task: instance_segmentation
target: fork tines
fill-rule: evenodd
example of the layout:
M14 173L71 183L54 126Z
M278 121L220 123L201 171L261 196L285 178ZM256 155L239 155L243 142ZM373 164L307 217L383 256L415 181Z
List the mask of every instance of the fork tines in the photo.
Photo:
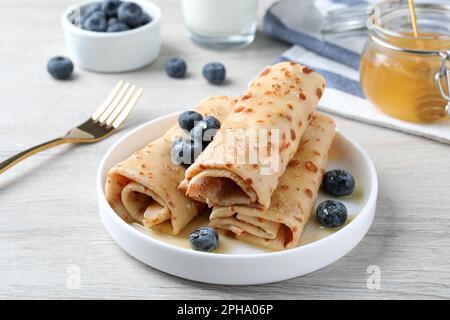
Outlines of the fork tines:
M124 121L133 109L136 103L139 99L143 90L142 88L137 89L135 85L131 85L127 82L125 83L121 80L116 85L113 90L101 105L94 113L91 118L95 121L97 121L101 124L110 127L118 128Z

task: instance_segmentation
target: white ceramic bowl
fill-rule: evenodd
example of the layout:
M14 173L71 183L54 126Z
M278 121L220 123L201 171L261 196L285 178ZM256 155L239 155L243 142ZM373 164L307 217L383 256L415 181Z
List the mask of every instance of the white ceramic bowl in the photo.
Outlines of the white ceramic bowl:
M159 8L154 4L150 2L141 0L132 0L141 6L143 10L152 17L152 22L138 28L126 31L113 33L99 32L94 32L82 29L71 22L72 17L79 12L79 7L99 1L91 1L71 6L63 13L61 20L65 36L67 48L69 55L76 65L82 68L98 72L122 72L129 71L141 68L153 62L159 55L161 42L160 37L160 29L161 13Z
M125 222L111 209L105 197L104 188L107 173L110 168L161 135L176 122L177 114L172 114L151 121L142 125L126 135L111 147L101 162L97 178L97 192L100 216L106 229L113 239L129 254L142 262L162 271L184 278L207 283L234 285L260 284L279 281L303 275L327 266L343 256L359 243L369 229L375 213L378 185L376 171L367 153L348 137L338 132L334 140L330 155L334 160L329 161L328 169L337 167L349 170L356 176L358 188L363 191L355 201L347 199L339 200L346 204L350 215L354 215L353 220L338 231L322 239L293 249L270 253L259 251L240 242L233 252L227 254L205 253L179 247L161 241ZM318 201L322 199L329 196L321 195Z

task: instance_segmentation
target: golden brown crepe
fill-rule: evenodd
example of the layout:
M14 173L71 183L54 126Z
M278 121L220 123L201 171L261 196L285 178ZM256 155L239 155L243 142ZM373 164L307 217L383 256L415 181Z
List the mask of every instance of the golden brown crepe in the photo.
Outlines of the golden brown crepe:
M298 151L290 162L271 199L271 205L267 210L242 206L214 207L210 217L210 224L221 232L233 237L274 250L281 250L297 246L301 235L311 213L321 182L326 165L328 154L335 132L335 124L332 119L322 114L316 114L302 137Z
M176 235L203 209L204 205L186 197L183 191L176 188L185 176L185 168L172 162L171 155L171 150L173 142L180 137L188 134L176 124L161 137L148 144L145 148L136 152L127 159L114 166L108 173L105 189L107 199L113 209L124 219L129 223L134 222L168 233ZM211 115L222 121L231 110L237 101L235 97L210 97L202 100L195 110L204 115Z
M308 68L292 62L284 62L266 68L249 86L221 127L211 144L203 152L186 172L185 180L179 187L185 189L188 196L212 206L242 205L269 208L270 198L287 166L297 150L300 140L308 124L325 87L325 79ZM260 147L261 139L254 145L250 144L244 134L239 135L239 129L247 134L259 134L265 130L269 135L274 132ZM258 157L256 162L249 161L250 154L256 150ZM234 131L238 134L232 139L227 139L227 134ZM242 153L245 157L244 161L237 161ZM277 139L272 141L275 135L279 135ZM263 169L263 164L268 166Z

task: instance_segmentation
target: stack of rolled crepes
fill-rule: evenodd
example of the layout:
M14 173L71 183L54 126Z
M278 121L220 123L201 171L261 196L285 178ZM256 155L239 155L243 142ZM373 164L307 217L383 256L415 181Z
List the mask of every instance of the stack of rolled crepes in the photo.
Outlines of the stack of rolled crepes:
M105 189L107 199L113 209L127 222L136 222L145 226L167 233L176 235L203 209L204 205L188 197L181 191L177 187L184 178L185 174L185 168L172 162L171 153L173 141L188 134L176 124L161 137L148 144L145 148L136 152L127 159L114 166L108 173ZM208 97L198 104L196 111L204 115L210 115L215 117L221 122L231 110L237 101L236 97Z
M302 232L310 216L320 185L335 131L335 123L330 117L314 112L325 87L324 79L309 68L292 62L284 62L266 68L249 86L239 100L232 97L212 97L202 101L195 110L205 115L213 115L222 122L220 129L212 141L186 171L183 166L172 163L171 150L173 142L187 133L176 125L161 137L112 168L108 175L106 186L106 196L114 210L128 222L136 222L150 228L176 235L207 205L212 208L210 224L224 234L274 250L281 250L297 246ZM265 140L258 136L253 144L249 137L264 131L269 137ZM257 161L250 161L251 156L257 153Z
M218 134L187 171L180 188L185 189L188 196L213 207L210 219L211 225L225 234L275 250L283 250L297 245L304 227L307 222L317 196L335 130L334 121L328 117L314 112L325 86L325 82L322 77L308 68L291 62L277 64L266 69L253 81L223 123ZM268 141L265 147L267 152L261 152L259 144L254 145L237 140L227 141L227 132L239 129L254 131L277 129L279 139L278 148L273 148ZM254 147L259 152L271 156L278 161L273 172L262 174L260 163L226 161L239 158L239 152L247 157L252 152Z

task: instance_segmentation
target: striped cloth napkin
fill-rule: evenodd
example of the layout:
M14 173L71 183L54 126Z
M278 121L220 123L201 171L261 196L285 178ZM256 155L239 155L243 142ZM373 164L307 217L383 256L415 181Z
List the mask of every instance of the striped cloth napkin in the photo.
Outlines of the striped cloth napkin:
M360 57L367 35L356 36L336 37L324 40L320 32L324 18L329 10L354 5L360 5L366 2L373 2L373 0L282 0L272 5L268 10L264 18L263 26L265 33L295 45L285 52L277 61L288 60L298 62L311 67L326 77L327 81L327 89L318 108L324 111L359 121L397 130L450 144L450 121L433 124L413 124L387 116L366 99L359 83L359 65Z

